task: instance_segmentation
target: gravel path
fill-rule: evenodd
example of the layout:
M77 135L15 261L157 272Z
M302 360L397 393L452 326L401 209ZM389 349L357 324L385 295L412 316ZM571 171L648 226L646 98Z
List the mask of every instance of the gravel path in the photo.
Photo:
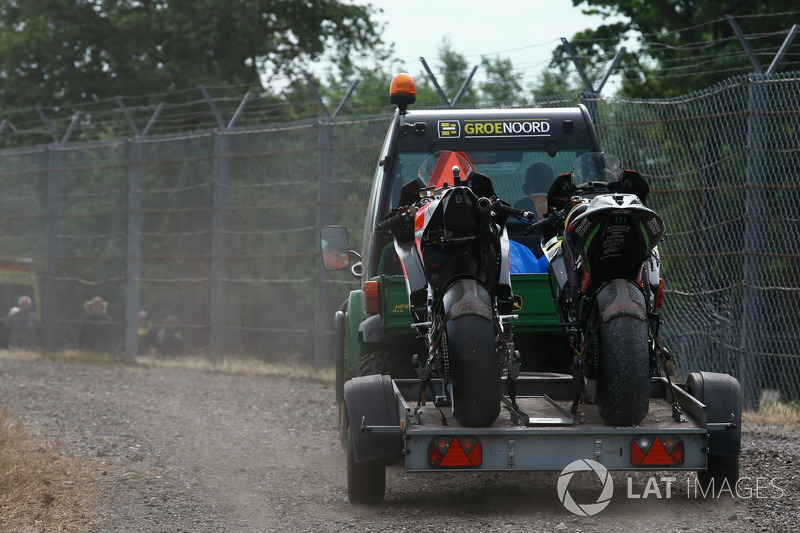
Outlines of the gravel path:
M800 461L798 425L745 427L739 497L700 499L687 492L688 473L672 473L671 497L666 499L666 482L657 478L658 486L648 485L648 478L638 473L627 487L627 473L614 473L615 493L609 507L590 518L572 515L558 502L555 473L407 475L399 466L387 471L387 497L383 505L367 508L350 506L346 498L344 455L338 444L332 384L272 377L111 364L85 364L0 358L0 402L37 437L91 461L97 471L99 532L157 532L498 531L636 531L665 533L671 531L797 531L800 481L797 471Z

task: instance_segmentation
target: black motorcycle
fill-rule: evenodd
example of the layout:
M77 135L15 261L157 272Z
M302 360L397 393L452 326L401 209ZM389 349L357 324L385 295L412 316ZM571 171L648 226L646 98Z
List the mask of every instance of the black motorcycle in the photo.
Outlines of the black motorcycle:
M500 413L500 376L515 356L509 320L513 301L509 269L509 246L505 223L509 214L531 220L535 214L517 209L496 198L490 178L476 172L464 154L445 151L431 155L422 165L416 178L402 187L399 204L375 230L392 232L396 251L403 265L413 325L425 340L429 352L416 361L424 391L431 377L443 378L447 395L439 401L451 404L454 418L462 425L478 427L491 425Z
M601 417L610 425L630 426L638 424L648 412L650 376L658 372L658 363L668 355L658 344L662 287L659 271L660 264L657 247L665 232L664 223L657 213L644 205L650 188L638 172L624 169L616 156L603 153L588 153L575 160L572 171L557 178L548 193L549 217L532 225L531 228L556 233L543 247L548 260L551 283L560 319L576 355L575 365L586 378L596 380L598 405Z

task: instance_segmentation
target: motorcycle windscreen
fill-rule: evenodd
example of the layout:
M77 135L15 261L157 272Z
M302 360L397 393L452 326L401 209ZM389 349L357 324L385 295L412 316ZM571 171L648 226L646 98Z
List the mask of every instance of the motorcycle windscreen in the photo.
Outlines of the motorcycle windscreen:
M428 182L428 186L437 189L447 186L454 186L453 168L458 166L461 179L465 179L471 170L473 170L471 164L464 153L460 153L444 151L439 154L435 161L435 166L428 173L429 177ZM425 175L421 171L419 175Z

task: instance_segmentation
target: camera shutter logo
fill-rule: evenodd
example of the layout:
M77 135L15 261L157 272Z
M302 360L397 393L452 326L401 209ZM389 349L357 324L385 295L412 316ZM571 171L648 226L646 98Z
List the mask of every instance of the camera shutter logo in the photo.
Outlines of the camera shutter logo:
M610 474L602 464L592 460L576 460L568 465L561 473L557 483L557 487L559 498L565 508L574 514L581 516L591 516L597 514L607 507L611 500L613 493L613 481ZM603 489L596 503L577 504L568 491L568 486L575 472L581 471L592 471L596 473L599 479L603 484Z

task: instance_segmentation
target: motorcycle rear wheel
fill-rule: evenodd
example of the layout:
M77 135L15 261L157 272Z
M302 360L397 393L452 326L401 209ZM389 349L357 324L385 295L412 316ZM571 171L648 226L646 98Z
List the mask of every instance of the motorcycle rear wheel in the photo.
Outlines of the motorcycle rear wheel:
M453 415L461 425L471 427L483 427L491 425L498 417L500 410L500 379L495 342L495 325L484 317L473 315L463 315L447 321L446 332L453 392Z
M619 316L600 324L599 330L600 342L600 373L598 381L598 404L600 417L608 424L614 426L630 426L638 424L644 419L649 409L649 372L648 327L646 322L631 316Z

